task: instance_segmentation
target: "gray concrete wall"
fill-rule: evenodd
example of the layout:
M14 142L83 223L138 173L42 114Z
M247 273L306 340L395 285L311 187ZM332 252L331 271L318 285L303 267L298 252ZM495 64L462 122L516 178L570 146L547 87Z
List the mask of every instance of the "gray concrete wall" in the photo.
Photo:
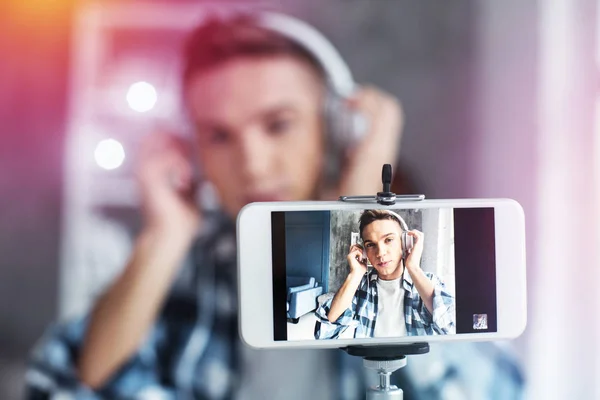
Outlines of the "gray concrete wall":
M360 211L350 212L332 211L330 223L331 224L330 237L330 255L329 292L336 292L342 284L349 271L349 269L346 258L351 244L351 236L352 232L358 232L358 220L360 215Z

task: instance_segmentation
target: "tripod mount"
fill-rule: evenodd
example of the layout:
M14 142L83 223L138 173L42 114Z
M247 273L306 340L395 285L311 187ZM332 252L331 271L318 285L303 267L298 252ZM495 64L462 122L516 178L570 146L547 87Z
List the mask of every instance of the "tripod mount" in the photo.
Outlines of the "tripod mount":
M392 373L407 365L407 355L425 354L429 352L429 343L414 343L412 344L399 345L365 346L350 346L342 349L350 355L363 358L363 365L366 369L378 371L379 385L367 389L367 400L377 400L381 399L398 400L403 400L403 390L390 383Z

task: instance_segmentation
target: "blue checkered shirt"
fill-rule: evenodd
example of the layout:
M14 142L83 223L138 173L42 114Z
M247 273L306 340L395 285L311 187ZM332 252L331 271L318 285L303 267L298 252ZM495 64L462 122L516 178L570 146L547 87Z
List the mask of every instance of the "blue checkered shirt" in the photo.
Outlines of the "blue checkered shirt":
M427 309L414 284L409 273L405 271L401 279L404 291L404 310L398 312L404 312L407 336L417 336L455 333L455 306L454 297L447 291L443 282L434 274L428 272L424 274L434 283L433 306L433 315ZM317 322L315 328L315 339L337 339L348 327L356 327L354 338L369 338L374 336L378 312L378 297L377 272L374 270L361 280L352 301L352 305L334 322L329 322L328 315L334 298L329 299L316 310Z
M190 265L192 274L182 280L190 285L174 287L153 327L139 348L102 388L93 390L79 380L76 366L88 323L88 316L55 324L48 329L32 352L26 377L25 400L67 399L88 400L110 399L115 400L151 399L156 400L203 400L236 399L239 392L245 390L240 385L241 377L248 373L241 361L241 342L238 334L236 275L235 226L231 221L221 219L217 229L206 236L212 239L195 247L193 261ZM523 392L523 377L514 354L492 343L462 343L442 346L431 344L431 353L410 358L408 366L392 374L392 383L404 389L404 400L447 399L452 398L486 400L520 399ZM351 356L340 350L322 350L331 362L331 369L325 379L330 379L337 394L333 399L348 400L364 399L366 384L372 384L360 358ZM251 365L247 368L289 368L290 361L283 350L279 365ZM268 391L260 399L273 398ZM457 397L448 397L448 393L459 393Z

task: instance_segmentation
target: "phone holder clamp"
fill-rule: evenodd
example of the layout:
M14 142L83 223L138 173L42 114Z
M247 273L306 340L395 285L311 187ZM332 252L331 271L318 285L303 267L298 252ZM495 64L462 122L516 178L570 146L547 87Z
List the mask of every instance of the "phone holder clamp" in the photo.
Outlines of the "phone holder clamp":
M412 344L387 346L350 346L342 349L350 355L363 358L363 366L367 369L378 371L379 381L379 385L367 389L366 398L368 400L386 399L395 400L403 400L403 389L391 384L391 374L407 365L407 361L406 356L411 355L424 354L429 352L429 343L414 343Z
M346 202L374 203L378 203L387 206L396 204L397 201L407 202L414 201L421 201L425 199L425 195L421 194L415 195L397 195L391 191L392 173L392 168L391 164L384 164L382 170L382 176L383 190L374 196L363 195L361 196L340 196L339 200Z

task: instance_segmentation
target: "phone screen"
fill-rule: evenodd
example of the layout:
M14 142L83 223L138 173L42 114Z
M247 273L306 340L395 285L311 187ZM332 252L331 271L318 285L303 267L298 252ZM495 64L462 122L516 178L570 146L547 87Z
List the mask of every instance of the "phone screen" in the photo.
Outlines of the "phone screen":
M391 209L403 220L403 224L377 210L272 211L273 307L274 339L278 341L303 341L437 335L453 335L467 333L497 332L496 273L494 208L444 208ZM414 240L411 251L407 252L400 239L404 230L402 225L407 228Z

